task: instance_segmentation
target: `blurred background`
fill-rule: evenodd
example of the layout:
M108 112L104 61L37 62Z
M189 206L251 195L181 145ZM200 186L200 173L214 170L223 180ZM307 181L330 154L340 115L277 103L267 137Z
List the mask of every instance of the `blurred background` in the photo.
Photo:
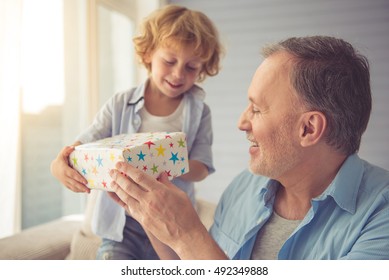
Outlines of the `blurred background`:
M169 3L179 4L202 11L212 19L218 28L226 50L220 74L206 80L201 86L207 91L206 102L212 109L214 136L214 157L216 172L196 186L198 197L216 203L223 191L234 176L248 165L248 144L243 133L237 129L237 119L247 103L247 89L254 71L261 61L260 50L264 44L292 36L325 35L340 37L348 41L368 57L371 65L371 78L373 97L373 110L368 128L362 140L360 156L381 167L389 170L389 0L240 0L178 0L170 1L148 0L0 0L0 203L0 237L70 214L83 213L86 195L72 193L58 183L52 176L49 169L50 164L62 147L73 143L75 138L92 120L97 111L108 98L117 92L139 84L146 78L146 71L139 66L133 50L132 39L141 20L153 10Z

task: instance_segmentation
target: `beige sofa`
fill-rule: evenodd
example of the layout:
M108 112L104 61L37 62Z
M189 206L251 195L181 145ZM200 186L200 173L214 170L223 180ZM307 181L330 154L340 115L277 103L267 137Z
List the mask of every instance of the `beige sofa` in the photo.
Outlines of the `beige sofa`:
M33 259L48 260L70 259L71 260L82 260L95 259L96 252L101 242L100 238L91 232L90 221L93 210L97 192L93 192L88 197L88 203L84 215L79 215L69 216L41 225L30 228L12 236L0 239L0 260L29 260ZM204 225L209 228L213 221L215 205L203 200L197 200L196 205L198 213Z

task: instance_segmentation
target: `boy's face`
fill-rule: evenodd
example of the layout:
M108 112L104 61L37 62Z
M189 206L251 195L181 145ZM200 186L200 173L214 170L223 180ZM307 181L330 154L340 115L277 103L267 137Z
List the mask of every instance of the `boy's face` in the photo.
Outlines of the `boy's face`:
M188 47L175 48L169 47L158 47L146 60L146 62L151 63L151 83L163 94L171 98L177 97L191 88L197 80L202 69L203 64L200 58L194 55L194 51L192 47L188 46Z

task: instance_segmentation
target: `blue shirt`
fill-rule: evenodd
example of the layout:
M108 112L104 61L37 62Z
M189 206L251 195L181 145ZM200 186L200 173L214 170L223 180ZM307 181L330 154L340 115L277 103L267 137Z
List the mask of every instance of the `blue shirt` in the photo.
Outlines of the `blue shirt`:
M82 143L86 143L124 133L134 133L138 132L141 125L140 111L144 104L144 93L148 80L141 85L128 91L116 94L105 103L96 116L93 122L83 133L78 136L77 140ZM184 117L182 131L186 133L186 137L189 159L199 161L206 165L210 174L215 171L213 164L212 149L211 149L213 138L211 118L211 113L209 108L203 101L205 93L200 87L195 85L184 94L182 101L184 105L183 113ZM101 192L97 199L92 220L92 230L99 236L120 242L123 238L123 231L125 224L125 211L104 192ZM172 182L186 192L194 203L194 183L175 178Z
M370 164L354 154L348 157L332 182L322 194L311 201L311 207L300 224L282 246L278 255L278 259L389 259L389 171L380 168ZM268 178L255 175L245 170L233 180L222 196L215 213L215 221L210 230L211 235L231 259L250 259L257 233L270 217L272 212L275 196L279 183Z

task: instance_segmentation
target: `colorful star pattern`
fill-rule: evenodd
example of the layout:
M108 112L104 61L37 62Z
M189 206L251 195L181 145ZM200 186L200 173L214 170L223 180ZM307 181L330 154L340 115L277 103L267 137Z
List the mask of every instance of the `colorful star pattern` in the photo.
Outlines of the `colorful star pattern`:
M169 180L189 172L188 159L188 152L186 146L186 137L184 133L180 132L155 132L149 133L122 134L90 143L77 146L73 152L69 155L69 164L87 179L89 188L99 189L112 191L110 187L112 180L109 174L110 169L115 169L116 163L124 160L135 167L156 178L163 172L167 173Z
M177 160L178 161L179 160L177 156L179 154L177 153L174 154L172 151L171 154L172 156L169 160L173 161L174 166Z
M167 150L163 148L161 144L159 148L156 148L157 152L158 152L157 156L164 156L164 151Z
M141 150L139 154L137 154L139 162L141 159L143 162L146 155L147 154L143 154Z
M153 166L151 169L153 173L153 174L158 173L158 165L157 167L154 163Z
M101 166L103 166L102 161L103 160L99 154L97 159L96 159L98 163L99 168Z
M185 141L181 139L178 141L179 147L185 147Z
M150 150L151 145L155 145L152 141L149 141L144 143L145 144L148 146L149 150Z

